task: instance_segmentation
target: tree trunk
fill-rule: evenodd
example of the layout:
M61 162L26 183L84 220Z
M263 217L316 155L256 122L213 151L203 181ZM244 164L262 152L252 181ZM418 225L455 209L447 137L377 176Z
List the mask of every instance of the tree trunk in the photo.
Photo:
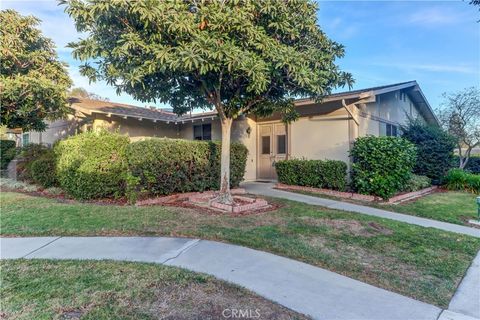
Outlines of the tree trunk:
M218 199L221 203L230 204L233 202L233 199L230 192L230 156L231 134L231 128L233 119L229 118L225 118L221 120L222 133L221 156L221 173L220 177L221 179L220 190Z
M471 151L472 149L470 146L465 153L464 157L460 156L460 169L464 170L469 160Z

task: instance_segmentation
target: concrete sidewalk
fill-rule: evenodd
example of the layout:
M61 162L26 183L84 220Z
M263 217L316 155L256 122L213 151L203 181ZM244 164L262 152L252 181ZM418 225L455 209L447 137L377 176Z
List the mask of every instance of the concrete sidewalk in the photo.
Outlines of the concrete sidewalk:
M355 280L314 266L271 254L234 245L195 239L148 237L41 237L37 238L0 238L0 259L28 258L65 259L108 259L126 261L152 262L181 267L198 272L203 272L247 288L266 298L281 304L293 310L309 315L315 319L370 320L407 320L436 320L442 312L440 308L382 289Z
M248 193L272 197L276 197L308 204L321 206L329 208L369 215L394 220L425 227L429 227L480 238L480 230L478 229L454 224L404 214L402 214L370 207L312 196L297 193L274 189L274 183L246 182L241 185Z

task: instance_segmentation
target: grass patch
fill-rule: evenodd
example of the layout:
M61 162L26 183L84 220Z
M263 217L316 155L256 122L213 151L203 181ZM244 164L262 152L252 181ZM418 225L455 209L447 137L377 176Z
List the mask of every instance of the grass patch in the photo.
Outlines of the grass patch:
M262 214L238 217L227 215L209 215L185 208L162 207L104 206L77 203L73 204L60 203L55 200L28 196L17 193L1 193L2 217L0 224L3 236L88 235L150 235L196 237L233 243L270 252L306 262L390 290L446 308L458 284L480 247L480 239L380 218L324 208L278 199L270 199L281 205L280 209Z
M384 204L380 204L358 200L346 199L304 191L291 191L287 191L317 197L369 206L385 210L441 221L455 224L471 226L468 222L469 219L477 219L478 215L477 212L476 195L470 193L455 191L437 192L409 201L394 205Z
M223 309L258 309L262 319L306 319L306 317L283 307L236 286L217 280L210 276L161 265L104 261L93 261L5 260L0 263L2 271L0 295L2 303L2 319L160 319L222 319Z
M450 191L448 192L439 192L428 195L412 201L403 203L396 205L383 206L388 210L404 213L426 218L447 222L456 224L467 225L468 219L477 219L477 212L476 195L470 193Z

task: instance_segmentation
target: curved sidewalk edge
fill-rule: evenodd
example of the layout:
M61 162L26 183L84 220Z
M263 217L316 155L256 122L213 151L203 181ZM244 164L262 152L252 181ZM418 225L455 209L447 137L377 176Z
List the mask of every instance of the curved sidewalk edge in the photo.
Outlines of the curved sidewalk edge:
M442 230L471 236L480 238L480 229L460 225L404 214L388 211L366 206L312 196L281 190L274 189L274 183L244 182L242 185L248 193L272 197L281 198L294 201L301 202L312 205L322 206L328 208L369 215L398 221L425 227L434 228Z
M309 315L315 319L362 320L403 320L407 319L422 320L437 320L443 310L438 307L382 289L361 282L329 271L300 262L268 253L230 244L195 239L152 237L40 237L36 238L0 238L0 259L32 258L53 259L106 259L126 261L151 262L180 267L198 272L202 272L244 287L262 296L303 314Z

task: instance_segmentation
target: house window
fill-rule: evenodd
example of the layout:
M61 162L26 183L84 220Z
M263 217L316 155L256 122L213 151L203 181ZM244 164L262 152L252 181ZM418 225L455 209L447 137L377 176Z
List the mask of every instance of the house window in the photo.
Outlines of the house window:
M285 154L286 152L286 135L277 135L277 154Z
M383 136L398 136L399 132L399 130L397 126L392 124L386 123L380 123L380 135Z
M194 136L194 140L211 140L211 124L202 124L200 125L195 125L193 126Z
M25 146L29 144L30 143L29 134L30 133L25 133L24 135L23 133L22 140L22 145Z

